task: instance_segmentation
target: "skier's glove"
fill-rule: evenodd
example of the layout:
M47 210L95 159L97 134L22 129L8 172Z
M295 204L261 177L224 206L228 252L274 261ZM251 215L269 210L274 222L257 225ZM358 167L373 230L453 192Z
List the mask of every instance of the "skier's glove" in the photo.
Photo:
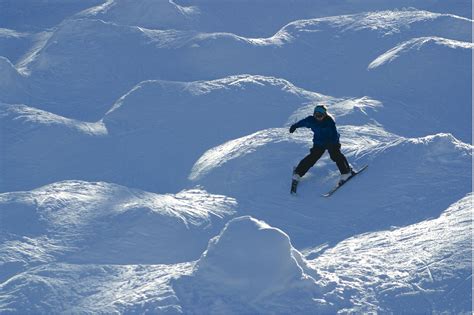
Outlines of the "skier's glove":
M292 125L289 130L290 133L292 133L296 130L296 126L294 125Z

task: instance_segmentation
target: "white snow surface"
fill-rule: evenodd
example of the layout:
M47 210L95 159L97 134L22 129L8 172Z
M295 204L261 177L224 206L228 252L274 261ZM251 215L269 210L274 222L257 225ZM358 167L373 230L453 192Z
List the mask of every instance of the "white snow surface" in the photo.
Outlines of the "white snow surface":
M0 314L355 314L472 314L472 30L471 1L411 0L275 1L270 7L267 1L154 0L63 0L22 1L0 0ZM325 104L336 120L344 154L355 169L369 164L369 168L329 198L322 197L338 180L339 172L327 154L302 178L296 197L289 194L291 171L312 147L312 131L303 128L290 135L288 126L312 113L315 105Z

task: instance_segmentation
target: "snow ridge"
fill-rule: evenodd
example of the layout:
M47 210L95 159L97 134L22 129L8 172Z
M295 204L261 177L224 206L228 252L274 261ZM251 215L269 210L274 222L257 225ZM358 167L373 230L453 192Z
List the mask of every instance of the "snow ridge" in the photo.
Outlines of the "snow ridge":
M54 126L57 126L75 130L86 135L97 136L102 136L107 135L107 130L105 126L102 122L90 123L67 118L45 111L20 104L16 105L0 103L0 119L2 119L6 125L13 121L16 123L20 122L23 124L29 124L36 127L40 126L47 128Z
M454 40L438 37L422 37L420 38L414 38L410 40L400 44L381 55L369 64L368 69L374 69L388 63L392 62L396 59L402 54L407 53L412 50L416 50L418 51L428 45L433 44L441 46L448 47L452 49L474 49L474 43L465 42Z
M399 33L408 28L413 24L421 22L428 22L443 18L448 18L460 21L472 23L472 20L450 14L444 14L414 9L392 10L388 10L347 15L335 16L320 18L295 21L282 28L291 34L296 34L300 32L313 32L322 30L326 27L334 28L339 32L360 31L365 30L376 31L386 36Z

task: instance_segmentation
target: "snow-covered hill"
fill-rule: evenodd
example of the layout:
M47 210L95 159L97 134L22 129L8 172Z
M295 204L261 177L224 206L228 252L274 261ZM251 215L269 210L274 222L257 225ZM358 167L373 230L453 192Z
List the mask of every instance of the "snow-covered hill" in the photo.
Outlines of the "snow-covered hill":
M123 0L12 1L0 1L0 314L102 313L139 314L339 314L379 313L422 314L466 314L472 312L472 50L472 5L469 1L409 0L278 1L269 6L267 1ZM296 197L288 194L292 169L310 150L312 133L303 128L290 135L287 127L312 113L315 105L324 104L336 119L343 151L354 168L370 166L330 198L320 197L338 182L339 172L327 154L302 179Z

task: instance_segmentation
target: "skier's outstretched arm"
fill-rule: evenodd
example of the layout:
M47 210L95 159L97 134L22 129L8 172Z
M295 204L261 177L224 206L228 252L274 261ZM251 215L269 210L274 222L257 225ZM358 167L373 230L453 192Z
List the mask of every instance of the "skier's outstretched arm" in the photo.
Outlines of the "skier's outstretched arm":
M308 119L309 119L312 117L310 116L307 117L301 120L290 126L289 132L292 133L298 128L303 127L309 127L308 123Z

